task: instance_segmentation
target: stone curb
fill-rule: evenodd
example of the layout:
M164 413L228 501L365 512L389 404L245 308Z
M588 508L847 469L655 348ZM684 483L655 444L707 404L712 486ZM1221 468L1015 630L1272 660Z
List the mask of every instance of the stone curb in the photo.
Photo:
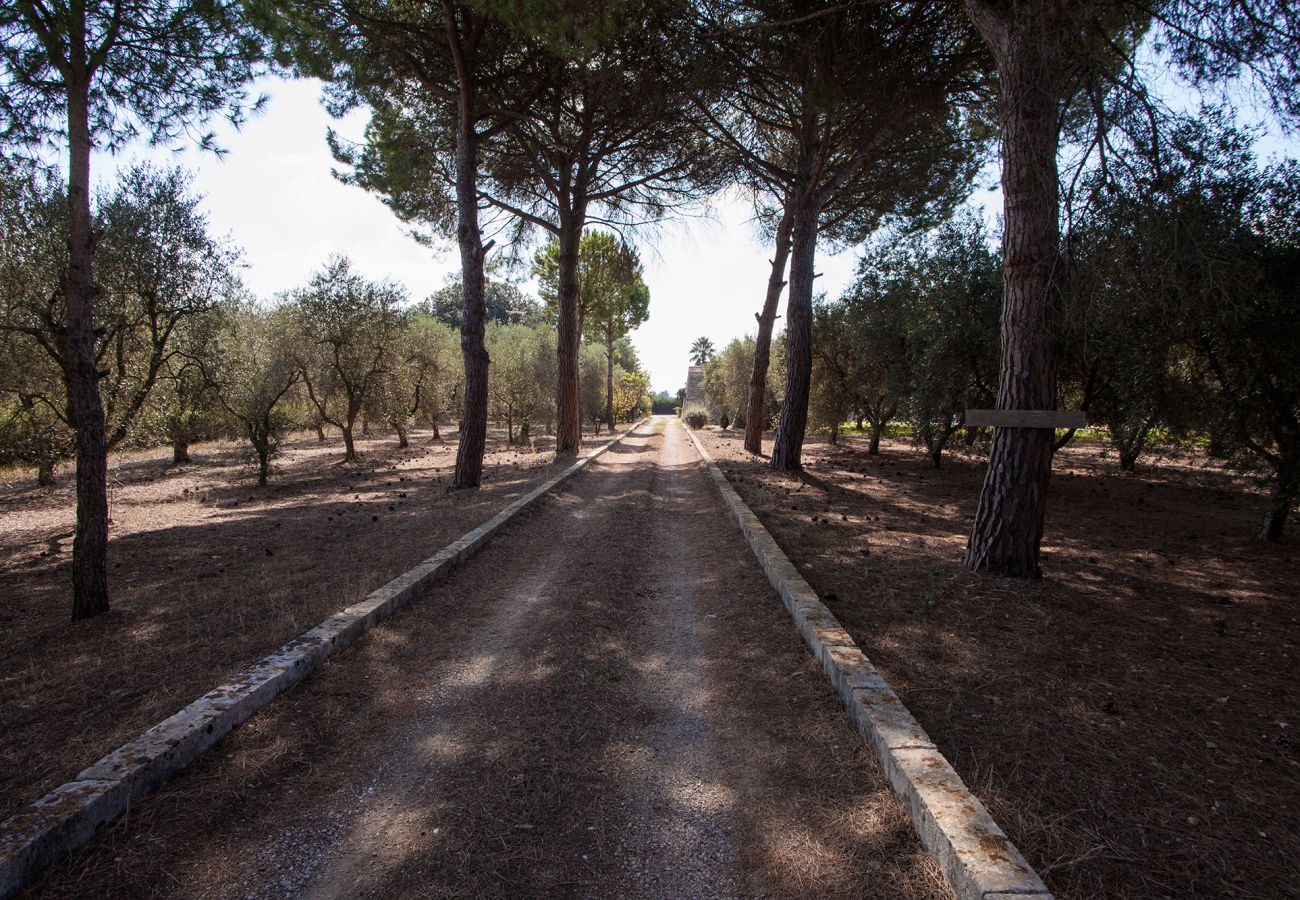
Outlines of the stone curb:
M521 511L564 482L648 420L643 419L600 446L434 555L278 649L230 682L206 694L167 719L105 756L70 782L58 787L0 825L0 898L10 897L48 866L60 860L89 840L102 825L124 814L132 803L148 794L280 694L291 688L322 662L353 644L360 636L425 590L434 580L456 568Z
M900 797L925 848L937 861L959 900L1010 900L1013 896L1050 900L1050 892L988 812L966 786L902 702L798 571L725 477L699 439L687 427L686 432L708 467L708 472L814 656L834 686L857 730L869 743L894 791Z

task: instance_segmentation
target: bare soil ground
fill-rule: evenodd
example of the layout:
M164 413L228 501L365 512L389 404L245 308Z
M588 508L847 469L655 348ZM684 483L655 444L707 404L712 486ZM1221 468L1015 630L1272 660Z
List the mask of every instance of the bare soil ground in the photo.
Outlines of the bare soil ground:
M1279 546L1254 540L1265 502L1258 484L1186 452L1171 452L1128 475L1098 446L1067 447L1057 458L1050 494L1043 581L1029 582L972 574L959 564L984 473L982 457L953 455L934 471L920 451L901 441L886 441L879 457L868 456L863 438L807 445L803 477L781 476L744 452L740 434L712 430L703 438L732 482L1057 895L1064 897L1300 897L1300 544L1294 528Z
M88 622L69 624L69 579L74 508L70 470L55 488L38 489L29 473L11 473L0 482L0 820L70 778L103 755L300 633L439 550L558 469L553 462L552 442L539 437L535 448L506 446L503 433L491 435L482 490L449 494L444 489L455 462L455 432L435 443L423 432L403 451L390 434L360 439L361 461L341 466L342 444L336 436L320 444L313 435L284 443L269 485L259 489L242 447L226 444L195 446L190 465L171 466L170 449L115 456L111 461L110 614Z
M675 419L644 427L514 523L458 571L274 703L36 886L35 896L334 897L602 896L675 897L763 896L950 897L932 861L922 853L907 819L721 504Z

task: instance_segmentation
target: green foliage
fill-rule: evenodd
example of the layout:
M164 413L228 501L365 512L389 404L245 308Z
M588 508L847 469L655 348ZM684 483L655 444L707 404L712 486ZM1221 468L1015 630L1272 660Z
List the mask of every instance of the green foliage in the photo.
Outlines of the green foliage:
M610 343L624 336L645 321L648 316L649 292L642 278L642 265L636 249L609 232L588 229L582 236L579 247L578 268L579 300L578 313L581 330L588 340ZM554 322L558 314L558 293L560 266L560 245L553 238L537 250L533 262L533 274L537 278L548 321Z
M293 292L288 299L298 336L295 353L309 399L320 420L340 428L345 436L345 459L354 459L353 428L358 416L381 389L397 362L396 339L404 327L406 315L400 308L405 299L404 291L392 283L370 281L353 271L347 258L337 255L312 276L307 287Z
M753 337L746 337L730 341L723 350L705 364L703 391L706 403L718 414L719 422L724 415L739 427L743 427L747 410L749 387L752 374L756 343ZM775 408L774 392L769 388L769 408ZM775 375L773 366L769 366L769 381Z
M708 423L708 418L705 413L696 411L688 414L685 418L686 423L692 430L700 430L706 427Z
M262 56L262 39L247 24L244 4L194 0L91 0L81 3L8 3L0 17L0 80L6 86L0 94L0 134L6 142L34 149L67 134L68 93L84 80L88 95L92 143L101 148L116 149L141 136L163 144L219 112L238 125L248 106L245 85L258 72ZM200 142L211 148L212 136L204 135Z
M548 328L494 323L487 328L486 343L492 361L489 379L489 403L493 416L507 424L508 440L516 441L515 426L519 427L519 439L526 439L534 423L547 421L553 407L555 372L555 341L553 332Z
M879 428L900 409L911 421L936 467L951 436L959 429L966 407L992 404L996 386L999 311L1001 306L1001 267L977 214L968 213L924 236L889 235L868 249L860 264L857 280L841 300L845 311L824 311L822 321L829 331L819 339L825 348L819 357L841 385L833 394L840 399L829 416L852 405Z
M689 354L693 365L700 366L704 365L710 361L716 354L713 343L709 338L702 336L694 341L690 347Z
M201 380L186 361L210 335L213 320L236 288L234 274L240 255L225 241L212 237L187 173L138 164L123 171L116 185L98 194L93 225L99 234L99 291L94 308L95 358L102 374L98 382L106 414L108 446L156 443L186 420L197 429L203 395ZM9 359L23 363L0 372L0 393L12 397L11 422L25 438L24 457L44 467L46 459L66 458L72 452L72 433L67 411L66 348L60 337L68 324L61 283L67 267L66 190L45 172L14 167L0 181L0 333L6 335ZM180 418L164 410L170 405Z
M537 300L525 293L516 284L486 278L485 287L485 321L506 324L537 325L543 320L543 310ZM455 329L460 329L463 324L463 308L462 285L459 277L453 277L445 286L434 293L420 305L420 311Z

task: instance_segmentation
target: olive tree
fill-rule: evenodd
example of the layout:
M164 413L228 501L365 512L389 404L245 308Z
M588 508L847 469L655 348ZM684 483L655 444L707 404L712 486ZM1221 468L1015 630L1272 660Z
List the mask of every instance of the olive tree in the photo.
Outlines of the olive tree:
M341 429L345 447L344 462L357 460L353 431L357 420L395 366L397 350L395 343L403 327L404 315L400 308L406 298L402 289L392 283L371 281L354 272L347 258L336 256L310 278L309 285L290 294L289 301L299 335L296 356L309 400L322 421Z

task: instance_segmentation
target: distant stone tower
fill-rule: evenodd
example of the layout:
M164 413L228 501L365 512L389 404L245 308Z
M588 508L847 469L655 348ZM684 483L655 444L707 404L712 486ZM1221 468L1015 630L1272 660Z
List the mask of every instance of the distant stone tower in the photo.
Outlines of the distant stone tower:
M701 412L713 419L712 412L704 398L703 387L704 374L705 370L703 366L689 366L681 414L683 418L693 412Z

